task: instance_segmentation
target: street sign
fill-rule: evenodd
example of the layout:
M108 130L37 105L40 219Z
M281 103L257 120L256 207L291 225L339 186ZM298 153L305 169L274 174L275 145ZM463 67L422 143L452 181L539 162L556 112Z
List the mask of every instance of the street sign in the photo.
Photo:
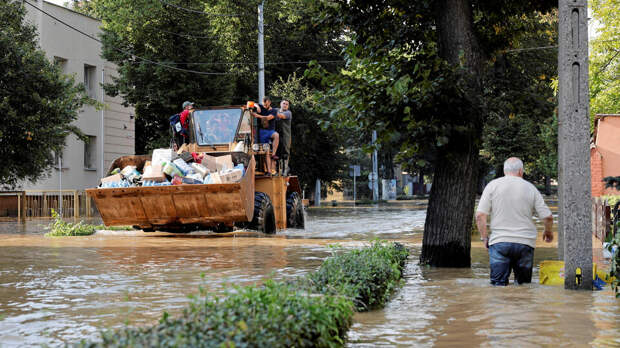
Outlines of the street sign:
M377 179L377 174L374 172L370 172L368 176L368 180L371 181L376 181Z
M349 176L354 176L356 177L361 175L360 166L358 165L351 165L349 166L351 170L349 172Z

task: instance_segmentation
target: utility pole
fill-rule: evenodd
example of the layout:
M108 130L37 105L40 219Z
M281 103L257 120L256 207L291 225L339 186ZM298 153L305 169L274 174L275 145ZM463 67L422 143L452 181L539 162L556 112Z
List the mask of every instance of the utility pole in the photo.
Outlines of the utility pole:
M100 136L100 173L99 177L102 178L105 176L105 157L104 159L105 151L105 120L104 122L105 114L105 103L104 105L105 99L104 82L105 76L105 63L102 62L101 77L101 101L102 105L101 112L100 129L101 127Z
M372 156L373 164L373 172L372 176L373 178L372 183L373 201L378 201L378 172L377 153L376 146L373 151L373 158ZM376 130L373 130L372 135L372 142L373 148L376 144L377 138L377 135Z
M565 260L564 276L566 289L592 290L593 271L592 259L591 189L589 146L590 137L589 128L588 48L587 0L559 0L559 53L558 57L559 87L558 165L559 173L559 237L558 244L560 256Z
M63 214L62 203L63 202L62 195L62 151L58 156L58 160L59 178L59 200L58 198L59 206L59 214L62 219Z
M264 40L263 11L264 1L258 5L258 84L259 98L258 102L262 104L263 98L265 95L264 66Z

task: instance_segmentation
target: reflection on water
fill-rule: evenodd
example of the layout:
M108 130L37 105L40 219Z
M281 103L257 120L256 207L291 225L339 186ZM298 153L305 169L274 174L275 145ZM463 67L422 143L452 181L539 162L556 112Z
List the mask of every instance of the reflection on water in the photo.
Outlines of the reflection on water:
M334 243L357 247L375 237L398 240L408 245L413 253L406 271L404 285L385 309L357 314L349 338L349 346L445 346L464 345L498 346L583 345L606 346L620 345L620 302L607 290L600 292L577 292L537 285L538 269L534 273L534 285L493 288L488 285L488 261L486 249L472 248L472 267L468 269L445 269L421 268L418 264L424 213L422 209L373 207L343 208L309 209L306 231L288 230L271 237L244 232L224 235L201 234L163 237L157 234L106 232L87 237L44 238L42 226L49 221L30 221L25 225L0 223L0 347L25 346L44 344L55 346L85 338L96 338L99 330L122 326L127 322L133 325L146 325L156 322L164 311L175 315L186 305L188 294L196 293L199 286L218 293L231 284L243 285L261 281L267 277L280 279L298 276L315 269L329 253L326 245ZM555 248L538 248L535 262L557 257Z
M609 290L594 292L568 291L560 287L543 286L538 284L538 268L534 270L533 283L521 286L493 287L488 284L488 262L485 249L476 248L472 250L472 269L448 269L422 268L415 262L409 262L405 276L405 284L384 310L356 314L354 326L349 335L349 345L355 347L396 346L473 346L528 347L551 346L594 346L607 347L620 345L620 303ZM540 248L536 250L535 264L539 264L541 260L557 258L557 250ZM414 246L414 261L419 255L420 249Z

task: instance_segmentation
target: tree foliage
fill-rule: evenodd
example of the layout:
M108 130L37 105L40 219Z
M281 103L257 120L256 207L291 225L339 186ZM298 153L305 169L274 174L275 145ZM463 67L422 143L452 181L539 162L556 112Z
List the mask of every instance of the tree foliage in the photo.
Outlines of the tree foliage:
M88 100L83 87L75 84L73 79L62 74L60 68L49 62L37 45L36 27L24 23L25 10L21 2L12 2L2 1L0 5L0 20L3 24L0 33L0 112L2 119L0 126L0 156L2 163L0 170L0 187L12 188L22 180L34 181L44 176L55 162L54 153L61 153L65 145L65 139L69 134L82 135L72 123L78 116L77 112Z
M274 99L286 99L290 101L292 116L292 141L290 166L291 172L299 176L303 188L313 188L317 178L325 183L329 183L342 177L347 163L343 148L339 145L342 141L338 133L320 128L319 121L325 117L313 98L314 92L306 83L304 79L293 74L285 80L281 79L273 84L270 93Z
M510 18L502 29L509 33L513 48L496 55L490 80L486 84L485 96L489 107L489 111L483 134L483 155L490 165L496 169L496 175L501 176L503 163L508 157L515 156L521 158L526 166L528 178L537 180L543 177L557 177L557 119L555 112L557 101L552 84L557 78L557 11L549 13L541 13L535 12L528 15Z
M103 57L117 65L119 76L113 82L106 85L106 92L112 95L122 95L126 105L134 105L136 112L136 153L143 153L153 148L168 146L169 140L169 116L180 111L183 101L190 100L202 106L229 104L234 92L235 80L228 74L233 72L226 65L218 64L229 62L223 47L212 34L209 17L185 11L168 5L164 2L145 0L122 3L110 0L93 0L96 15L103 20ZM186 1L183 5L200 10L198 1Z
M120 94L127 104L136 107L136 152L141 153L157 147L167 146L169 137L167 117L180 111L182 101L189 100L201 106L242 104L247 100L257 100L257 1L220 0L207 3L196 0L179 1L175 0L163 1L140 0L124 4L111 0L78 1L79 8L87 10L103 20L103 57L119 65L119 77L106 86L106 91L114 95ZM311 12L317 7L307 0L285 1L269 1L265 7L265 54L267 87L281 77L285 78L297 70L304 69L304 65L295 62L307 60L309 55L334 57L338 51L330 37L333 33L310 26Z
M596 114L605 114L620 113L620 79L617 78L620 74L620 24L618 21L618 13L620 13L620 2L612 0L592 0L590 4L592 12L592 16L596 19L594 28L596 32L595 38L590 41L589 51L590 89L590 111L592 121Z
M366 129L377 129L383 142L395 129L404 134L400 157L421 166L433 166L435 175L426 221L421 262L441 266L469 266L469 228L471 224L478 166L478 152L482 144L482 129L497 105L490 105L492 93L501 91L501 80L495 64L506 49L519 47L518 34L531 30L521 18L538 10L546 12L558 4L553 1L534 2L480 1L384 1L379 3L361 0L324 1L322 22L335 27L346 27L352 39L345 51L345 68L334 74L315 69L312 76L322 77L324 85L331 87L328 93L320 99L333 110L324 124ZM508 80L515 87L520 81ZM509 115L505 108L500 110L503 115Z

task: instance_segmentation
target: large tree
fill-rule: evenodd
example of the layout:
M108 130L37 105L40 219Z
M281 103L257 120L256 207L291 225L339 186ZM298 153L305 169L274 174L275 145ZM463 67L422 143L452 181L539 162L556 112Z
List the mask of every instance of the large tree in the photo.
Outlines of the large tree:
M77 1L75 7L103 19L103 57L119 65L119 78L107 85L107 91L113 95L120 94L128 105L134 105L136 109L136 152L142 153L154 148L166 145L169 138L167 118L180 110L180 104L185 100L195 101L200 106L240 104L257 98L257 7L260 1L220 0L207 3L198 0L134 1L123 4L112 0ZM285 1L268 1L265 7L265 52L267 88L281 77L286 79L293 72L303 69L310 56L335 60L340 49L334 38L336 34L323 28L310 26L316 7L311 1L303 0Z
M78 116L78 111L84 103L89 101L82 86L76 85L71 77L63 75L59 67L48 61L43 51L38 48L36 28L24 22L25 10L21 2L9 1L1 1L0 6L0 21L2 25L0 32L0 111L2 118L0 125L0 157L2 161L0 168L0 186L4 189L12 188L22 180L35 181L45 175L55 162L54 153L61 153L65 145L65 139L68 134L83 135L72 123Z
M270 92L277 100L286 99L290 101L292 114L292 141L290 167L292 173L299 176L302 188L313 190L316 179L320 179L323 183L329 183L342 178L347 164L347 158L341 145L344 141L341 134L329 131L319 126L319 121L325 117L313 98L314 91L308 86L304 78L297 77L295 74L285 79L274 82Z
M106 92L113 95L120 94L127 105L133 105L136 110L136 153L144 153L156 147L168 146L170 137L168 117L180 111L183 101L189 100L203 106L228 104L232 98L235 86L234 74L243 74L247 69L232 70L225 63L229 62L224 47L212 33L210 22L212 18L203 14L185 11L162 1L141 0L121 3L111 0L96 0L92 2L96 15L103 20L103 57L118 66L118 78L106 85ZM206 10L200 1L184 1L183 6L199 11Z
M618 20L618 13L620 13L620 2L613 0L592 0L590 4L594 20L594 39L590 41L589 65L590 75L590 104L591 120L597 114L605 114L620 113L620 74L620 24Z
M407 133L400 152L422 165L430 158L434 176L425 225L421 262L429 265L466 267L470 265L470 232L473 215L483 127L488 117L489 109L484 93L493 79L495 58L506 49L511 48L514 30L525 30L525 27L506 30L505 21L537 10L546 11L557 5L554 1L533 2L446 0L412 2L397 0L382 1L324 1L324 22L330 20L349 29L353 39L346 51L347 67L337 74L324 74L324 83L334 87L324 102L335 101L332 123L380 130L385 140L394 129Z
M496 55L494 66L494 73L490 76L491 80L485 83L485 96L488 106L488 115L483 134L483 159L495 169L496 176L503 176L503 163L508 157L517 156L525 162L527 179L546 182L548 192L551 178L557 178L557 119L554 115L557 102L552 81L557 81L557 38L558 34L557 11L544 14L538 12L508 19L503 29L511 34L512 49Z

